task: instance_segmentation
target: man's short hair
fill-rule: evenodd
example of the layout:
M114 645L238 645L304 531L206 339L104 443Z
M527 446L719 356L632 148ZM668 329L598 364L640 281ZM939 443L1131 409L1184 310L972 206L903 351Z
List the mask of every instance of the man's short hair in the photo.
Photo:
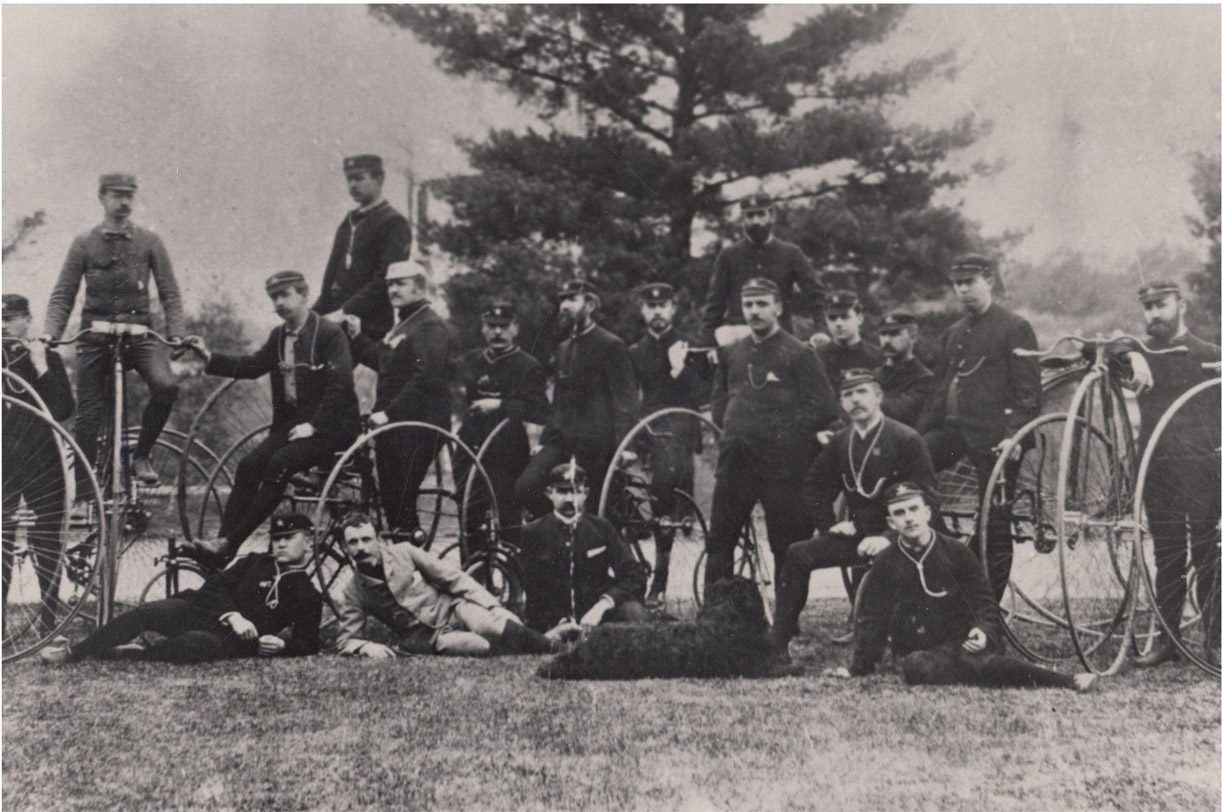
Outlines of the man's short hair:
M368 525L374 526L374 521L371 515L363 510L356 509L348 512L340 522L340 529L341 535L345 529Z

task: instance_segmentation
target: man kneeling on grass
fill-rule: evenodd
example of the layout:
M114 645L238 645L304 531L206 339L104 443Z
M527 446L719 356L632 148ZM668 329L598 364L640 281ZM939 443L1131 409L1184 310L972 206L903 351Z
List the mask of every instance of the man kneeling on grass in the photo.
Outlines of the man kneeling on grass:
M398 653L430 653L472 656L507 654L552 653L561 650L561 644L523 626L517 617L498 603L496 598L455 564L408 543L385 545L377 534L370 516L357 510L347 515L341 524L345 550L355 569L336 589L339 626L337 645L340 653L379 659L393 658ZM399 639L394 648L363 638L367 617L371 615L387 626Z
M965 547L931 528L932 510L922 489L909 481L893 486L886 495L889 526L899 534L898 542L878 554L870 569L857 612L854 635L855 647L851 666L828 672L833 677L865 676L875 671L890 632L892 649L900 663L905 681L910 684L967 684L991 687L1058 687L1089 691L1096 678L1093 673L1063 674L1005 655L1000 611L980 561Z
M183 591L173 598L142 604L110 621L78 644L69 646L63 637L40 653L45 662L73 662L89 658L106 660L122 656L136 659L189 663L250 656L296 656L318 653L321 599L305 570L311 556L312 523L306 515L282 512L271 518L271 553L242 556L227 568L209 577L199 589ZM165 637L150 645L131 642L145 632L154 632Z

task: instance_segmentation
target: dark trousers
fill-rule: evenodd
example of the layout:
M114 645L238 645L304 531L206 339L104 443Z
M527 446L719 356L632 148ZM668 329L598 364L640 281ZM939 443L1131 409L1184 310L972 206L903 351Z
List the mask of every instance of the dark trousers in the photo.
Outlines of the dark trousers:
M27 543L32 552L42 601L38 619L39 625L43 631L53 628L56 614L56 601L51 600L58 592L61 575L59 565L61 523L66 509L64 476L54 438L48 435L45 442L19 443L4 454L3 465L6 472L21 471L19 476L6 476L3 497L3 594L6 606L16 542L16 527L12 517L24 496L26 507L36 515L32 527L27 528Z
M147 457L170 416L178 391L169 363L169 350L150 338L136 338L124 347L123 358L128 367L134 368L149 387L150 397L144 411L140 433L133 454L134 458ZM77 406L75 420L75 436L86 460L95 462L97 457L97 439L101 421L110 399L110 373L113 361L109 345L81 341L76 347L76 384Z
M317 465L330 466L336 453L343 449L343 444L331 436L316 436L290 442L285 434L277 432L268 436L238 464L232 489L224 510L219 536L227 539L231 555L266 520L274 513L292 476Z
M750 519L753 507L758 501L763 506L769 543L773 555L776 573L783 570L787 550L793 542L810 537L813 527L808 503L803 494L800 478L796 481L769 479L752 470L717 475L713 492L709 533L706 542L707 559L705 577L706 587L718 580L732 575L735 547L743 528Z
M552 504L544 492L549 484L551 469L575 456L578 464L586 471L589 493L586 505L586 512L596 512L602 486L614 449L603 442L578 440L561 445L551 444L545 445L531 459L514 486L515 497L518 504L524 507L532 517L539 517L552 511Z
M389 529L410 532L420 527L417 502L421 487L440 450L443 436L437 432L416 428L402 428L383 433L376 438L376 462L379 494ZM456 499L461 500L461 494L456 494Z
M193 663L238 656L250 656L257 651L257 641L242 641L210 613L202 610L186 600L172 598L140 605L112 620L72 647L70 660L77 661L88 658L103 659L111 657L114 648L132 641L141 633L150 631L165 635L167 639L147 649L140 655L142 659L180 663Z
M509 436L518 428L510 424L494 439L481 462L490 481L496 501L502 533L510 543L516 543L517 532L522 524L521 508L516 499L515 484L530 461L529 448L520 446L520 437ZM467 519L479 522L489 507L489 500L483 483L477 478L471 488ZM460 453L453 459L453 473L456 490L456 499L462 499L473 464L472 459ZM459 437L477 452L485 437L460 430ZM475 528L465 531L476 543L481 540L471 535Z
M976 654L967 653L959 643L948 643L928 650L913 652L903 657L900 664L906 683L914 685L922 684L935 685L964 684L985 687L1024 687L1028 688L1047 687L1074 688L1072 675L1056 672L1023 660L998 654L984 652Z
M824 568L866 566L869 562L858 555L857 548L860 540L855 537L827 535L817 535L813 538L792 544L785 556L784 568L778 573L775 629L778 639L786 641L797 635L799 617L808 600L810 576L813 571Z
M1164 466L1152 466L1147 480L1152 484L1146 491L1144 501L1148 525L1153 538L1156 573L1155 586L1159 611L1171 628L1178 628L1186 596L1186 565L1189 555L1196 572L1196 594L1201 611L1209 611L1207 633L1216 645L1219 626L1219 605L1217 601L1207 608L1208 599L1220 575L1218 524L1220 513L1220 493L1217 469L1199 468L1200 478L1186 480L1183 470L1174 471L1162 470Z
M934 430L922 436L930 452L935 471L941 471L951 467L966 457L975 469L978 485L978 498L983 500L989 478L998 456L990 449L971 448L957 428L947 427ZM1008 517L991 512L988 528L988 549L983 556L980 547L981 535L978 528L972 541L974 552L982 561L987 554L987 565L990 584L996 598L1000 601L1007 588L1013 555L1013 541L1010 523ZM1007 466L1005 473L1008 482L1012 483L1017 473L1017 466Z

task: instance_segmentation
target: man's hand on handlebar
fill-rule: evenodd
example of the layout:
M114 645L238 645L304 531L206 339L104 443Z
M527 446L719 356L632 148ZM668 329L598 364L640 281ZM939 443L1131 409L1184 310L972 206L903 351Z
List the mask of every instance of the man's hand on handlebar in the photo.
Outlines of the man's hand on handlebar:
M384 411L371 413L367 418L369 425L375 428L383 426L389 422L389 418Z
M207 364L211 361L212 353L208 348L203 338L199 336L188 336L183 340L183 346L190 350Z

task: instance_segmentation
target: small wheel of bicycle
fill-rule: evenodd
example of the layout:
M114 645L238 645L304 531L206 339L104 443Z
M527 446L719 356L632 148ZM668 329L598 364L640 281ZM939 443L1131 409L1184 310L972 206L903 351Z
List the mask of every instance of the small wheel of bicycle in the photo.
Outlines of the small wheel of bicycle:
M1222 399L1222 378L1197 383L1173 402L1152 429L1137 475L1132 514L1140 549L1138 557L1150 613L1161 631L1191 663L1215 677L1222 676L1218 655L1222 645L1220 587L1222 583L1222 541L1219 537L1219 450L1222 446L1219 412ZM1183 578L1159 578L1159 564L1187 568Z
M1133 488L1137 466L1133 437L1123 396L1102 372L1093 371L1083 379L1070 404L1062 440L1057 475L1056 510L1057 545L1066 617L1070 625L1071 639L1083 664L1092 672L1108 674L1119 669L1128 655L1134 593L1138 586L1137 533L1131 521Z
M1043 415L1025 426L1004 444L986 487L980 524L982 549L988 550L992 534L1009 533L1013 553L1007 589L999 601L1005 633L1014 647L1028 659L1056 663L1076 656L1063 606L1055 522L1057 473L1066 417L1062 414ZM991 576L992 556L984 555L982 561L987 575Z
M29 655L65 631L92 597L107 539L105 506L96 479L71 435L43 410L19 397L3 395L4 426L3 507L3 662ZM83 471L83 490L78 493L75 471Z
M203 584L208 575L198 563L188 559L172 559L148 581L139 594L138 604L171 598L183 591L197 589Z

